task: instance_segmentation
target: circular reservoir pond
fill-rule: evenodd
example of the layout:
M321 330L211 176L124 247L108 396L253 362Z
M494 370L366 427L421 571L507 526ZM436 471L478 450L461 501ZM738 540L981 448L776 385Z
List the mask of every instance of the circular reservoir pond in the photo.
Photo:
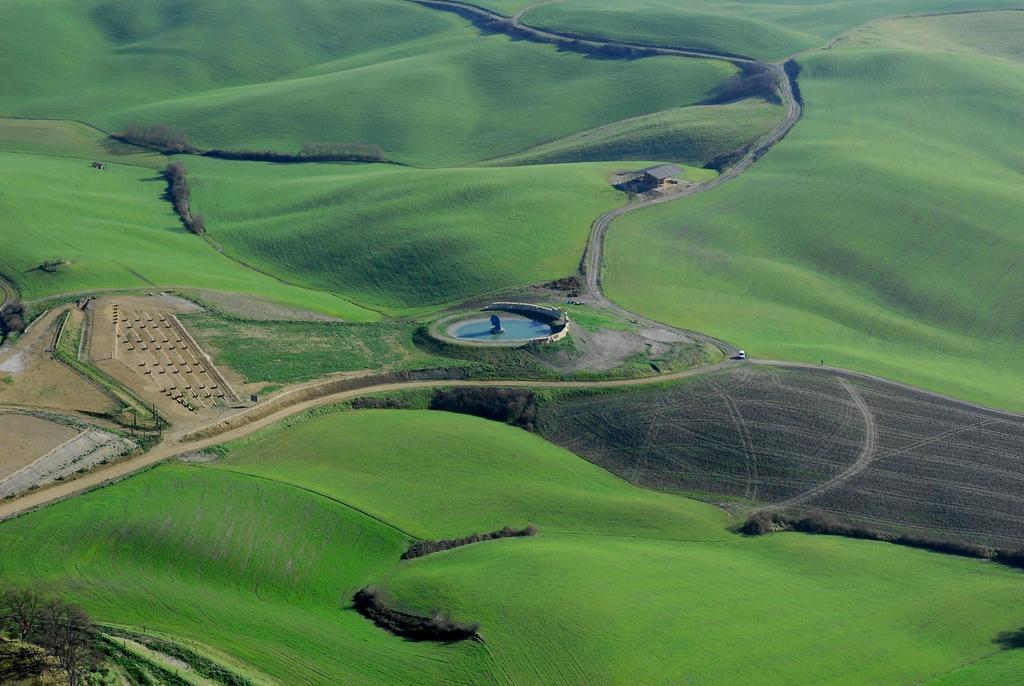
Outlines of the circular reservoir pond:
M498 333L492 333L492 325L489 316L472 318L459 321L452 324L447 328L447 335L461 340L483 342L494 341L525 341L548 336L552 334L552 327L546 322L516 314L500 313L502 332Z

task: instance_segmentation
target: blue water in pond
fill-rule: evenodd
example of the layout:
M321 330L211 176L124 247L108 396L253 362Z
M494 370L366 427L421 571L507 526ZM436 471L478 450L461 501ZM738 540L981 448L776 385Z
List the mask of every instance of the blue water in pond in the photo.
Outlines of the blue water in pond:
M504 331L499 334L491 334L491 323L489 317L476 318L455 323L448 330L449 335L459 339L476 340L526 340L551 335L551 328L547 323L521 316L499 313Z

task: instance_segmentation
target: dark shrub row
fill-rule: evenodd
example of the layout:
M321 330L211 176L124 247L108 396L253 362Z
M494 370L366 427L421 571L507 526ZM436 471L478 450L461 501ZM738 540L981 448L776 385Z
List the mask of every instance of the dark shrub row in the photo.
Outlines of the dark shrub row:
M791 59L784 64L784 69L786 76L790 81L794 97L797 103L802 106L803 102L802 95L799 87L798 78L801 71L801 66L795 60Z
M181 162L174 161L169 163L166 167L163 174L168 184L167 195L175 210L185 227L195 234L200 235L205 233L205 224L201 215L192 215L190 208L190 192L187 177L187 170Z
M430 409L467 414L520 426L533 432L537 410L536 395L528 389L477 387L459 387L436 392L431 402Z
M43 261L38 267L39 270L49 273L55 273L60 271L69 263L62 258L53 258Z
M387 161L381 147L375 144L349 143L306 143L297 154L268 151L236 150L211 150L203 152L202 156L228 160L259 161L279 163L328 162L332 161L383 162Z
M889 532L863 525L843 522L831 516L819 513L798 517L788 515L780 512L764 511L752 514L739 530L745 535L762 535L778 531L796 531L806 533L843 536L851 538L880 541L957 556L992 560L1008 566L1024 569L1024 550L1009 550L968 543L914 536Z
M353 605L358 612L378 626L396 635L415 640L441 641L446 642L479 638L479 625L459 623L436 610L429 618L402 612L389 607L387 600L380 591L370 586L358 591L353 598Z
M18 333L24 330L25 326L25 307L20 301L14 301L0 308L0 338L12 333Z
M387 396L382 397L376 396L365 396L354 398L350 404L353 409L409 409L413 406L409 401L401 397Z
M772 102L780 102L781 85L779 81L781 77L779 71L770 69L767 65L759 63L743 63L740 71L722 82L716 87L712 96L704 104L717 104L729 102L751 97L760 97Z
M564 49L575 52L610 58L637 58L658 55L659 51L652 47L640 47L567 36L541 35L528 27L516 26L510 19L484 16L467 13L463 16L468 16L478 27L489 32L506 34L510 37L555 44Z
M170 154L195 152L197 150L189 143L187 132L183 129L166 123L148 124L129 123L122 131L111 134L113 138L132 144L157 150L161 152Z
M496 531L481 534L477 533L465 537L454 539L416 541L410 546L406 552L402 554L401 559L411 559L479 542L504 538L534 536L537 532L537 528L531 524L522 529L514 529L508 526Z
M161 123L150 125L133 123L127 125L125 129L110 135L115 139L132 144L157 150L166 154L197 154L218 159L283 163L330 161L387 162L382 147L374 144L329 142L307 143L295 154L272 151L236 150L202 150L192 145L185 130L169 124Z

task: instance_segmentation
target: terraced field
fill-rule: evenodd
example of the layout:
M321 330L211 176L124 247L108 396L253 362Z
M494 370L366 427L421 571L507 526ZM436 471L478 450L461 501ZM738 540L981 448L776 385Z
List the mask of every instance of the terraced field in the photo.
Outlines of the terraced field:
M1024 202L1019 191L1024 178L1018 122L1024 95L1024 64L1011 57L1024 31L1024 12L977 14L959 24L949 17L899 21L799 59L806 115L786 140L735 181L681 203L670 203L622 218L608 236L606 285L608 297L629 310L731 341L752 355L857 369L994 406L1023 410L1024 360L1018 342L1024 334L1024 282L1016 261L1024 248ZM908 34L915 34L918 46L907 50Z
M164 464L129 480L0 524L0 577L11 583L35 582L67 593L103 621L154 631L223 653L286 683L602 683L627 682L641 672L652 682L765 683L872 681L879 684L919 682L1000 653L995 637L1024 623L1019 573L995 565L876 543L790 534L748 539L727 532L724 512L702 502L641 490L524 431L469 417L422 411L360 411L322 416L236 444L218 463ZM445 609L461 620L480 621L485 643L436 644L398 639L371 625L348 606L353 591L368 582L381 586L407 611ZM411 537L459 535L532 520L541 528L538 536L481 543L404 562L398 559Z
M858 0L839 2L823 0L795 3L778 2L774 0L744 0L726 3L710 3L699 0L645 0L627 5L606 0L562 0L553 3L539 4L524 17L525 24L582 35L596 35L643 44L676 47L689 47L750 56L761 59L778 60L806 49L825 45L833 38L876 18L924 13L950 12L1019 7L1011 0ZM500 11L508 11L516 4L503 0L486 0L482 4Z
M806 510L821 510L899 531L1014 547L1024 543L1024 501L1020 496L1024 473L1019 447L1024 441L1024 420L890 385L826 371L775 370L755 367L721 372L653 390L562 397L543 407L538 425L542 435L637 484L728 504L732 508L776 505Z

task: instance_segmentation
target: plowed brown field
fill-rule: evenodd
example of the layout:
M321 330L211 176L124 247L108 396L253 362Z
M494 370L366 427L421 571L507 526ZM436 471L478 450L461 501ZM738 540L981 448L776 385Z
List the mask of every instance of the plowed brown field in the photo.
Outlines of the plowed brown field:
M739 367L655 389L628 393L580 394L559 399L543 407L538 427L546 437L638 484L722 502L737 509L767 505L825 511L891 529L985 543L1015 545L1024 542L1024 419L986 410L901 387L832 371Z

